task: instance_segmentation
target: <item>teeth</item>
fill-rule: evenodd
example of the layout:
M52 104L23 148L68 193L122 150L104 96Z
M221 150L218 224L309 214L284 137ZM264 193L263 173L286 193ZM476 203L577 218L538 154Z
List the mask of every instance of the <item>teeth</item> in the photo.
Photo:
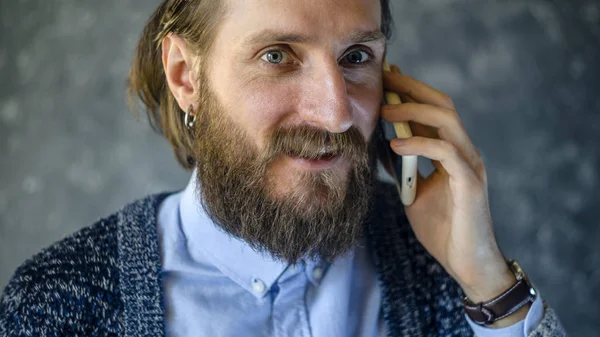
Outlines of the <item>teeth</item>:
M324 147L323 148L322 147L318 153L321 155L333 152L331 150L331 149Z

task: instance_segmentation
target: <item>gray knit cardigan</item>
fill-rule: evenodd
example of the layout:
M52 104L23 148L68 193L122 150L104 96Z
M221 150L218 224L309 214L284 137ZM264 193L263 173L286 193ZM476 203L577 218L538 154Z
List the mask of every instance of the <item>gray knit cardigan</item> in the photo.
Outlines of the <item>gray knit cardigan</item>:
M18 269L0 299L0 336L165 336L165 314L162 283L160 275L161 263L157 234L157 211L160 204L169 194L165 193L140 200L53 245L27 261ZM466 322L462 308L460 288L417 241L402 210L393 186L382 184L378 189L366 226L366 235L379 276L383 294L382 309L390 336L472 336L473 332ZM543 321L530 336L556 337L566 335L555 314L550 308L546 308ZM211 317L197 317L201 320Z

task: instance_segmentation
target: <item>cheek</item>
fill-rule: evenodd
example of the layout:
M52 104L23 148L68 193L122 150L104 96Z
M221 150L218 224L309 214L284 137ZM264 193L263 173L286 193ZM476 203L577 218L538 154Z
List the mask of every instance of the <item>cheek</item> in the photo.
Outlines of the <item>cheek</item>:
M255 80L238 87L230 87L233 94L229 100L230 104L227 110L233 113L233 120L255 141L257 148L264 148L265 138L268 133L279 125L288 116L293 114L296 100L294 86L277 84L266 81Z
M379 80L374 80L375 85L363 86L351 88L349 91L353 107L354 113L355 125L358 126L367 140L371 137L373 131L379 118L382 101L382 87L376 84Z
M298 78L279 79L275 78L257 76L250 78L242 79L236 84L229 84L227 90L231 94L224 100L228 103L226 109L233 119L254 141L258 148L264 148L266 138L270 131L283 125L293 125L302 124L296 111L302 100L302 81ZM356 83L347 83L348 97L351 103L354 125L360 129L366 140L370 138L378 120L382 94L381 77L373 77L368 81L364 81L360 84Z

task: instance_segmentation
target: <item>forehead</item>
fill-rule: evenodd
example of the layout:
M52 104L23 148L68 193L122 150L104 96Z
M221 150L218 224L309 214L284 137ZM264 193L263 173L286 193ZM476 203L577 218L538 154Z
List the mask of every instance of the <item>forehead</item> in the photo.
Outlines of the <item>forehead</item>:
M247 43L258 32L266 30L282 32L304 36L312 40L323 42L347 39L348 35L379 30L381 23L381 11L380 0L227 0L228 13L221 27L221 35L238 43Z

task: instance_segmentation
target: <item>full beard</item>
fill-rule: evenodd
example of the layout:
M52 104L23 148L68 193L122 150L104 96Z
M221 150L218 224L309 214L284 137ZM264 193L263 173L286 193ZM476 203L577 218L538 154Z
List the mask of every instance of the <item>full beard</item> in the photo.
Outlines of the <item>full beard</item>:
M294 264L304 258L332 261L355 246L361 237L371 201L376 178L376 164L377 160L374 140L378 135L377 128L370 141L366 141L358 129L354 126L344 133L333 133L305 126L289 129L276 129L267 138L265 149L261 151L254 146L254 141L227 115L214 94L204 88L200 101L201 111L197 112L194 149L197 171L198 193L202 206L213 222L230 234L245 241L255 250L269 254L274 258ZM289 174L295 174L295 184L285 193L275 193L275 180L271 169L274 161L283 156L292 156L315 159L323 156L322 148L327 148L326 156L338 156L350 162L350 170L330 169L312 172L299 172L290 170Z

